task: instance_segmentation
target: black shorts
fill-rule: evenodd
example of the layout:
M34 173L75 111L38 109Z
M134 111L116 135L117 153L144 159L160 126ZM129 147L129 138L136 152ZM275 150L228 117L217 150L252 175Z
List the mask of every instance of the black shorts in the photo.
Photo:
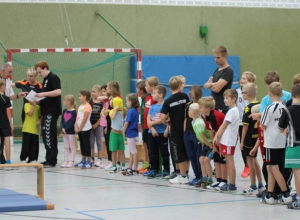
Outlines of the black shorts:
M148 133L149 135L148 130L144 130L143 128L142 135L142 139L144 143L148 144Z
M263 155L264 161L264 163L267 165L279 165L281 163L282 159L282 155L286 154L285 153L285 148L277 149L265 148L264 157Z
M10 137L12 135L11 130L10 128L0 128L0 136L5 137Z
M220 155L220 153L219 152L215 152L213 155L213 159L215 163L226 164L226 160L224 156Z
M244 146L243 151L242 150L243 157L247 157L248 155L248 157L252 157L256 158L257 157L258 149L256 152L254 156L251 156L250 153L250 151L254 148L249 148Z
M171 146L171 150L173 154L175 163L181 163L187 161L189 161L188 157L184 143L184 141L183 134L182 136L178 136L174 137L171 136L170 140Z
M202 147L201 156L205 157L209 157L208 156L212 151L213 150L209 147L203 144Z

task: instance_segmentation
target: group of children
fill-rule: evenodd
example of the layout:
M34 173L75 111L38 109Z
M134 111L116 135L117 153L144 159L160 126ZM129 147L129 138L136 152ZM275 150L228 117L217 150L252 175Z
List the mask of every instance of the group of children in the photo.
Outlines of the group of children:
M239 89L227 89L224 93L224 102L229 110L225 115L215 109L215 100L211 97L202 97L201 87L195 85L191 87L189 96L183 92L185 81L184 76L174 76L169 81L171 96L165 100L167 92L166 88L159 84L158 77L150 77L143 81L138 82L136 86L137 94L132 93L126 96L126 109L123 104L120 85L117 81L110 81L105 86L93 85L92 92L85 90L79 90L80 105L78 109L73 95L66 95L64 99L65 108L61 118L61 128L64 144L64 161L61 165L62 168L79 167L86 169L93 166L103 168L111 173L116 173L119 169L123 175L130 176L140 173L150 179L162 176L171 183L182 183L225 192L236 192L236 173L234 157L235 149L239 139L239 144L245 164L250 174L250 187L242 191L242 194L262 197L261 202L269 204L287 204L289 209L300 209L300 125L299 121L300 87L300 73L295 76L291 95L282 89L278 73L274 72L268 72L264 79L268 87L268 95L264 97L261 104L256 100L257 88L255 84L255 75L250 72L244 72L241 77ZM39 109L36 102L26 103L24 110L26 114L23 132L38 136L37 130L39 123ZM143 167L138 170L138 160L135 139L138 135L138 126L140 120L142 128L142 136L145 149L145 162ZM1 111L10 107L9 99L2 95L6 83L0 80L1 105L5 106ZM75 163L76 150L74 141L76 132L78 134L82 158L80 162ZM109 159L105 165L102 161L102 140L104 134ZM290 196L290 176L294 172L297 194ZM129 166L125 168L125 141L126 137L130 155ZM1 113L2 120L6 120L12 128L9 111ZM188 172L190 163L196 177L189 181ZM263 158L262 172L257 157L259 147ZM26 152L22 151L22 158L32 157L29 147ZM210 161L213 159L217 180L213 183L213 170ZM95 141L98 151L97 160L94 155L94 149ZM170 173L170 153L174 172ZM263 174L266 184L266 189L263 183L262 174ZM71 156L68 155L71 148ZM30 124L30 129L26 126Z

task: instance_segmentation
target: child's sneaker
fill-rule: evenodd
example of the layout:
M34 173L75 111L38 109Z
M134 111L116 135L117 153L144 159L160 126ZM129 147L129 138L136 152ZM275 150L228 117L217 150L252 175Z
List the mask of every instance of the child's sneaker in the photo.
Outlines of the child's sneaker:
M275 199L273 197L267 198L267 194L265 195L263 195L260 201L260 203L274 205L275 203Z
M177 173L175 172L173 172L168 175L163 178L165 179L172 179L176 177L177 177Z
M82 169L88 169L92 167L93 166L92 163L87 162L84 164L83 165L81 168Z
M66 160L61 166L61 168L66 168L66 167L68 163Z
M277 203L280 204L285 205L289 204L293 202L293 200L291 196L285 197L282 195L278 198Z
M107 169L111 167L112 167L112 162L110 161L108 162L107 163L107 164L102 168Z
M242 173L241 172L241 177L246 178L250 175L250 172L249 167L244 167L244 169Z
M117 167L110 167L109 172L110 173L116 173L117 171Z
M201 187L205 185L206 184L206 180L201 179L201 181L197 181L194 185L196 187Z
M215 188L219 186L220 182L215 182L207 186L207 189L215 190Z
M290 195L292 198L293 203L295 201L297 201L297 193L290 194Z
M258 189L254 189L250 187L250 188L247 189L242 191L241 194L244 195L253 195L258 193Z
M128 168L124 170L120 173L123 175L124 175L128 174L126 173L132 169Z
M71 161L67 163L69 164L66 165L66 168L70 168L74 167L74 162Z
M300 210L300 203L299 205L298 201L295 201L287 205L287 208L290 209Z
M164 178L169 175L169 172L168 172L164 170L163 169L162 177Z
M148 176L150 173L150 171L148 170L144 170L146 171L142 172L143 177L144 176Z
M121 171L127 171L128 168L122 167L121 166Z
M162 177L162 173L156 173L156 177Z
M175 184L186 184L190 181L189 180L187 177L183 177L180 175L176 175L178 176L174 178L169 180L170 183Z
M101 167L102 163L102 160L98 159L96 163L95 162L95 167Z
M84 163L81 161L80 162L74 165L74 167L82 167Z
M221 191L221 187L222 187L226 184L228 183L222 182L221 181L217 187L215 187L216 192L217 191Z
M198 179L196 178L194 178L194 179L188 182L187 184L191 186L193 186L197 183Z
M127 169L126 176L131 176L136 175L139 173L135 170L133 170L129 169L128 171Z
M7 167L4 169L8 171L13 170L18 170L18 167ZM7 160L6 163L7 164L12 164L11 161Z
M110 171L113 166L113 165L109 166L108 168L108 166L103 169L106 171Z
M151 170L147 176L148 179L152 179L156 177L157 174L155 170ZM144 175L144 174L143 173L143 175Z
M235 186L230 185L232 184L225 184L221 187L220 188L220 192L226 192L230 193L235 192L237 191L237 187Z

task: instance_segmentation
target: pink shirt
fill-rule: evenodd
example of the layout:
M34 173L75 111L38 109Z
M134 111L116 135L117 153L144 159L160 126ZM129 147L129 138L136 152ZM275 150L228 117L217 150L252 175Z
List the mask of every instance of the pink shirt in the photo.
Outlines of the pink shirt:
M101 115L100 122L100 126L107 127L106 115L102 116ZM109 102L110 101L107 100L103 101L103 107L104 109L108 109L109 107Z

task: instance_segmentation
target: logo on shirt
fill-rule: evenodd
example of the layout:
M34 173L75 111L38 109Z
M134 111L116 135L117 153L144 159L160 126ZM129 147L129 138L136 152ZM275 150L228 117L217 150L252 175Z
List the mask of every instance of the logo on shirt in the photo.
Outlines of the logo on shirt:
M47 86L48 80L46 80L44 86L45 89Z
M175 101L177 102L170 103L170 107L173 107L181 104L185 104L186 103L186 99L182 99L184 100Z

